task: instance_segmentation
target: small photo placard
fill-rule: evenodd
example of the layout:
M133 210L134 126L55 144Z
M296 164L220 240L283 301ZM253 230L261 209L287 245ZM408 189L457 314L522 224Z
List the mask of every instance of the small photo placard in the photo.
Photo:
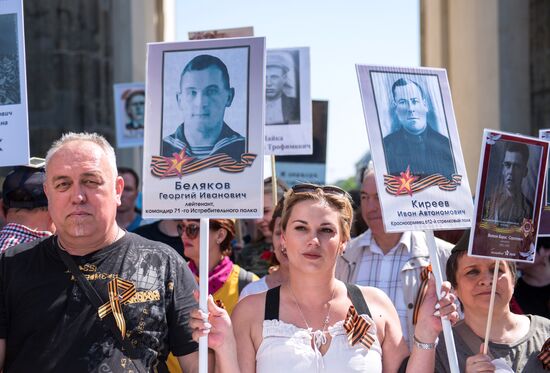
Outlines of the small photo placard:
M125 148L143 146L145 110L145 83L118 83L113 86L117 147L120 148Z
M328 124L328 101L312 100L313 118L313 155L276 156L276 167L277 177L283 180L287 185L291 186L302 182L306 182L321 185L326 183L326 163Z
M550 237L550 194L548 178L548 171L547 174L545 184L545 195L542 206L541 213L538 236L541 237ZM539 138L550 142L550 129L540 129L539 132Z
M0 166L26 165L29 161L29 134L28 119L25 48L23 6L22 0L2 0L0 8Z
M266 104L265 115L266 120L265 135L265 155L309 155L313 154L312 133L312 108L310 86L310 70L309 47L298 48L272 49L267 50L266 65L266 83L265 100Z
M545 197L544 182L547 168L548 150L548 142L535 138L485 129L483 135L475 208L474 234L470 236L469 255L533 263L535 255L535 247L542 203Z
M248 27L231 28L223 29L218 29L199 31L188 32L188 36L189 40L196 40L213 39L224 38L245 37L249 37L254 35L253 27Z

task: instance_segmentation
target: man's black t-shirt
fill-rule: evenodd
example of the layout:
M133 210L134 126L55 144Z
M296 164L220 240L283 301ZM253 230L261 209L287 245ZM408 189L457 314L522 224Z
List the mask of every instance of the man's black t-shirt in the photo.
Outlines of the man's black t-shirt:
M198 306L191 293L197 287L194 278L184 261L172 248L127 232L120 240L98 251L82 257L72 257L104 301L108 302L108 284L115 276L133 283L138 291L122 308L126 326L126 337L134 345L137 356L126 356L110 328L99 317L96 311L58 255L56 236L13 247L0 257L0 338L6 339L5 372L147 372L151 371L166 372L165 360L171 350L177 357L196 351L198 347L192 339L188 323L190 310ZM105 317L113 317L112 313Z

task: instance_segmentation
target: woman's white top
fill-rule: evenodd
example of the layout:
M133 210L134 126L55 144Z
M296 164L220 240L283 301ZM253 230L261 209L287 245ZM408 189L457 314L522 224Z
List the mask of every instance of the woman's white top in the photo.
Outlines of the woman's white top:
M256 373L293 373L328 372L332 373L363 372L373 373L382 372L382 353L381 346L376 336L376 327L373 320L367 315L362 315L373 324L367 332L375 337L375 341L368 351L358 342L354 347L349 344L346 333L343 327L344 320L338 321L332 326L328 327L328 332L332 338L328 349L323 356L318 350L326 336L319 330L313 332L279 320L263 320L263 340L256 354Z
M258 280L259 281L254 281L246 285L241 292L239 296L239 301L245 297L249 295L260 293L267 291L269 289L267 284L266 281L266 276L265 276Z

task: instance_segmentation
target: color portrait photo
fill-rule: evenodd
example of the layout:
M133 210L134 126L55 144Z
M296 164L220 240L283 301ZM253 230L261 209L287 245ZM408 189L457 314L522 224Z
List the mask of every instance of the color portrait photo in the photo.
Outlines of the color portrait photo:
M476 195L475 209L474 234L470 236L469 255L517 261L534 262L535 248L541 215L541 208L545 199L545 191L544 184L547 166L548 142L530 137L484 129Z
M143 146L145 114L145 83L118 83L113 85L113 92L115 112L115 120L117 140L117 148L126 148Z

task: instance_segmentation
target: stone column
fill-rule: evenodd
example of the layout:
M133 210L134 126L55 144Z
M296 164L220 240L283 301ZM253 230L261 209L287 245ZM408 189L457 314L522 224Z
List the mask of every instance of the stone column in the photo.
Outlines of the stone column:
M530 107L529 34L529 2L509 0L459 0L421 0L421 17L422 65L447 68L456 117L471 188L475 189L478 168L483 127L526 134L532 134Z

